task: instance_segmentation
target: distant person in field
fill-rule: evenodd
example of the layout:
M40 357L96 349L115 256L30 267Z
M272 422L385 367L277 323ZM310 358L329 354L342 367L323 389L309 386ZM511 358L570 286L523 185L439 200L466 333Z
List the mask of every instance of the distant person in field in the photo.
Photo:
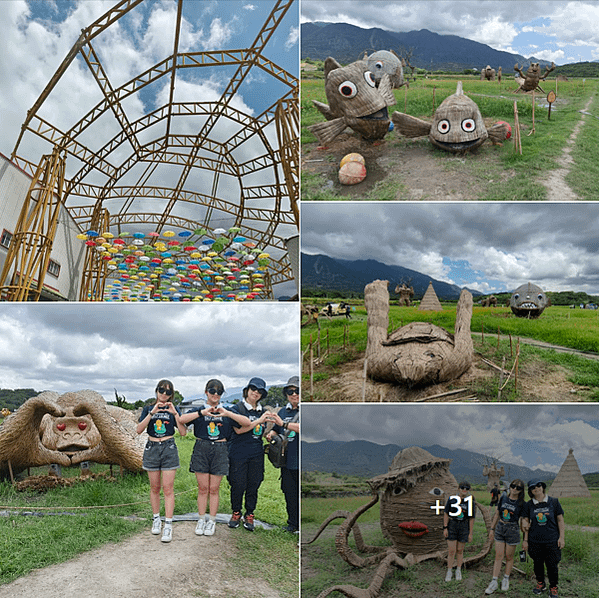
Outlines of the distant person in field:
M476 507L474 498L470 493L471 486L466 480L459 483L458 494L450 496L446 503L443 518L443 530L444 536L447 540L448 553L447 564L447 570L445 581L448 582L452 580L454 563L456 565L455 578L459 582L462 578L462 568L465 543L472 542Z
M498 581L503 559L506 561L504 577L501 582L501 590L506 592L509 588L509 581L511 572L513 568L516 548L520 543L520 523L525 511L526 505L524 498L524 481L515 478L510 485L508 494L503 494L498 502L491 526L491 534L495 541L495 557L492 580L484 594L491 594L497 590L499 585Z
M500 493L497 483L495 483L493 487L490 491L491 495L491 499L490 506L496 506L498 503L498 501Z
M539 595L547 589L545 581L545 568L549 584L549 598L558 598L558 584L559 580L558 565L561 559L561 551L565 545L565 532L564 511L558 499L547 495L545 482L535 479L528 481L528 494L531 500L526 503L523 525L524 533L523 549L527 550L534 563L534 572L537 583L532 594Z

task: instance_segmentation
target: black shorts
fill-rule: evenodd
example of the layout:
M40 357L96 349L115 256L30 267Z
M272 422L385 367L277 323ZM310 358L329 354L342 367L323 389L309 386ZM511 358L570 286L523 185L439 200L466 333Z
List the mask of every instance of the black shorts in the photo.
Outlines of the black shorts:
M222 476L227 476L229 471L229 463L227 442L220 442L205 440L197 437L191 458L189 470L194 473L201 473Z
M180 466L178 451L174 438L158 442L148 440L144 449L143 462L143 469L147 471L158 471L177 470Z
M470 531L470 526L468 518L462 521L456 521L450 519L448 525L448 535L447 540L452 541L456 541L463 543L467 543Z

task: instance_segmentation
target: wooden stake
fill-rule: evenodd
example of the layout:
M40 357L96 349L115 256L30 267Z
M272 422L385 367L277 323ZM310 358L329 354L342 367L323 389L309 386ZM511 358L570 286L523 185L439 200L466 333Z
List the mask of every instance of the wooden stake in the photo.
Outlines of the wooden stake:
M9 472L11 480L11 483L14 485L15 482L12 467L11 460L9 459L7 463L8 463Z
M313 354L312 335L310 335L310 351L309 355L310 369L310 398L313 399Z

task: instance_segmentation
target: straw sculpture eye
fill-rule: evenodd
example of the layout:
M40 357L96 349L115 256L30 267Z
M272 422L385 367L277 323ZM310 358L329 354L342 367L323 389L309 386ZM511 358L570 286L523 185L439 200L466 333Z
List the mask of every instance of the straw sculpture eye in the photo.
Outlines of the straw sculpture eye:
M449 132L451 127L450 128L450 123L448 119L444 119L438 122L437 128L440 133L445 134Z
M370 87L375 88L376 84L375 78L373 73L369 71L365 71L364 74L364 78L366 82Z
M445 493L444 492L441 488L440 488L436 487L429 491L429 494L431 494L435 496L439 496Z
M346 81L339 85L339 91L341 95L347 98L352 98L356 96L357 92L357 87L352 81Z
M383 62L379 61L377 61L375 65L376 68L378 69L382 69L384 65L383 66Z
M466 132L471 132L475 130L476 129L476 125L475 120L471 118L468 118L463 120L461 125L463 130Z

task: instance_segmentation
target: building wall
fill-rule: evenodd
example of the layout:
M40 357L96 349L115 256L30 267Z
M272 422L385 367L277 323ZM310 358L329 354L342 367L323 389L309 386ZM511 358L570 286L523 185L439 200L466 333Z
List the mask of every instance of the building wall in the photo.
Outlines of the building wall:
M75 237L80 231L72 218L66 209L61 208L57 230L51 254L51 261L59 266L58 277L51 271L46 273L44 281L44 287L48 292L42 293L45 299L56 299L77 300L85 252L85 245ZM0 153L0 234L7 232L14 234L22 206L31 183L31 177L15 166L4 156ZM0 272L2 271L8 251L4 246L0 246Z

